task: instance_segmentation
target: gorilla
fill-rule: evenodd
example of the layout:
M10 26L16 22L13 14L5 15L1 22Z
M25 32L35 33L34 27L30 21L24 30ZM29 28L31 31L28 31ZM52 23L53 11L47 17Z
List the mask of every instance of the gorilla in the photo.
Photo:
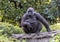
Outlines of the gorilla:
M42 29L42 23L46 28L47 32L50 32L51 31L48 23L39 13L35 12L33 8L31 7L30 6L27 10L27 11L23 16L21 20L21 27L23 28L24 32L28 34L31 33L39 33Z

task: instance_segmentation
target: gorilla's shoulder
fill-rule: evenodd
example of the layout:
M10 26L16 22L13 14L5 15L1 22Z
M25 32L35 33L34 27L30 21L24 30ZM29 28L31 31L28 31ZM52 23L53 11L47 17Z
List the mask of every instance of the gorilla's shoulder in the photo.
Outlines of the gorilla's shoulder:
M35 15L40 15L40 13L34 12Z

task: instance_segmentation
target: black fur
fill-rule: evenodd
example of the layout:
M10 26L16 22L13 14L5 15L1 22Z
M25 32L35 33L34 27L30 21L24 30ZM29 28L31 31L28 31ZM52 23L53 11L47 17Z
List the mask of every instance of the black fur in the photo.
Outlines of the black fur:
M52 30L50 30L48 22L38 13L35 12L33 8L32 9L31 7L27 9L27 11L23 16L21 20L21 27L23 27L24 32L28 34L29 33L39 33L40 32L42 28L42 24L45 26L47 31L50 32Z

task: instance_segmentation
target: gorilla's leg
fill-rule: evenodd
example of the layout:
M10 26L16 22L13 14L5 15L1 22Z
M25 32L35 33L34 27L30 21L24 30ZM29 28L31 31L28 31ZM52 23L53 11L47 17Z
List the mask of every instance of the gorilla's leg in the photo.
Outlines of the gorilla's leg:
M23 27L24 32L28 34L29 32L28 28L27 27Z
M23 27L25 33L31 33L32 25L31 27L30 23L26 22L24 22Z
M37 30L36 29L36 34L39 35L41 30L42 30L42 24L40 23L38 23Z

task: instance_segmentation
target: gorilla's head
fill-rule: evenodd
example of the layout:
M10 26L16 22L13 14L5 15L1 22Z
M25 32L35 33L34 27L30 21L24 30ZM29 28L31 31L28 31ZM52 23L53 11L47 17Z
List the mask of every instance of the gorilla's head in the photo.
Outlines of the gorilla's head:
M31 7L30 6L27 10L27 13L30 14L34 14L34 9Z

